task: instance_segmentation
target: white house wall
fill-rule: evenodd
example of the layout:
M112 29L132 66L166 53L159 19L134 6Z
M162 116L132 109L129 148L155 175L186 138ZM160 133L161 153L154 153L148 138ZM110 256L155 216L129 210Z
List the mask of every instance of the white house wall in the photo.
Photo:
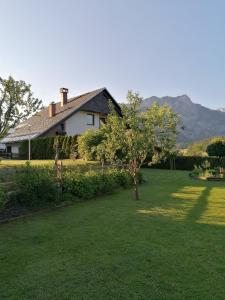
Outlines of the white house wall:
M14 143L12 144L8 144L8 146L11 146L11 153L15 154L19 154L19 144L18 143Z
M67 135L71 136L83 133L85 131L88 129L98 129L99 127L99 114L97 113L93 113L95 116L95 120L94 125L87 125L88 121L88 117L87 116L88 112L79 111L73 115L65 121L65 130L67 134Z

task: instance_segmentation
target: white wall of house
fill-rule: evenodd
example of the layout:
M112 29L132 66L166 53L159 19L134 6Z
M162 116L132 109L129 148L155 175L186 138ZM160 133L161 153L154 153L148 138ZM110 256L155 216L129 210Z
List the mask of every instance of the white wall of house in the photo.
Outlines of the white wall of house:
M73 115L65 121L65 130L67 135L71 136L83 133L85 131L88 129L98 129L99 127L99 114L97 113L92 113L81 111L79 111ZM89 125L90 123L90 118L91 120L90 114L93 114L94 116L94 125Z
M0 150L5 150L6 148L5 144L0 143Z
M12 145L12 153L15 154L19 154L19 144L17 143L13 144Z
M14 154L19 154L19 143L8 143L5 145L7 150L7 147L11 147L11 153Z

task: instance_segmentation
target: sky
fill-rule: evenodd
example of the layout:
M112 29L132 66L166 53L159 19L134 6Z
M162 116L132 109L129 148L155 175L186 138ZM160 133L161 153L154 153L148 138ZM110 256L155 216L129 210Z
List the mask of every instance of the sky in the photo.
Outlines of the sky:
M123 102L129 89L139 92L142 97L159 96L176 96L186 94L195 102L211 108L225 107L225 0L90 0L0 0L0 77L6 78L10 75L19 80L24 80L32 85L34 96L42 99L45 104L59 100L59 87L65 87L69 89L69 96L73 96L99 88L106 87L118 102Z

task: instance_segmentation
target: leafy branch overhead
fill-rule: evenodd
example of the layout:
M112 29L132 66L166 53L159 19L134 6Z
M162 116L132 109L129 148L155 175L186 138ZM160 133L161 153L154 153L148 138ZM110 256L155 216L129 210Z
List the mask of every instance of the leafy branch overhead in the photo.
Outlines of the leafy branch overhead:
M32 115L38 111L42 108L42 101L37 98L33 97L33 94L31 90L31 85L26 83L23 80L17 81L12 77L10 75L7 80L0 77L0 137L4 136L10 128L14 127L20 122Z

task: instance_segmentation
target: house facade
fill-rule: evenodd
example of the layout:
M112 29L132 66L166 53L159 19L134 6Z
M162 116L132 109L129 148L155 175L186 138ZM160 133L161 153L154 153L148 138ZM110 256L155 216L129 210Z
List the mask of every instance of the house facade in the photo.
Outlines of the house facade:
M20 142L37 138L49 136L64 135L72 136L81 134L88 129L98 129L101 125L101 124L106 122L107 115L109 114L109 103L112 103L117 113L121 116L121 110L119 105L111 95L106 88L104 88L89 92L72 98L68 98L68 89L64 88L60 88L60 102L55 103L55 102L50 103L48 107L45 107L39 112L20 124L8 134L5 138L0 141L5 145L8 153L12 153L14 155L18 155L19 153Z

